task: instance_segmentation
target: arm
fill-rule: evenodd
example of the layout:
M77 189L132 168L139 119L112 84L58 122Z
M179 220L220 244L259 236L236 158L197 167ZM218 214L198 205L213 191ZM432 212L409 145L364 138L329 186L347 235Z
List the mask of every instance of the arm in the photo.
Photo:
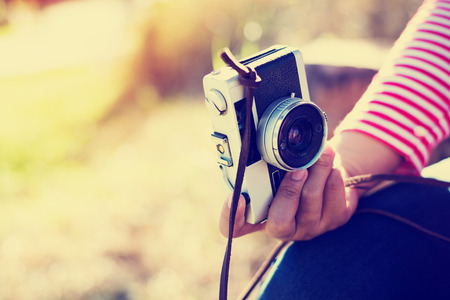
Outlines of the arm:
M402 166L395 172L402 173L419 174L422 168L427 164L431 150L450 134L450 16L450 2L434 0L425 2L397 41L390 53L388 58L364 95L338 128L336 134L338 139L351 132L358 132L375 140L393 150L404 158ZM384 165L378 156L371 160ZM363 171L371 171L372 165Z

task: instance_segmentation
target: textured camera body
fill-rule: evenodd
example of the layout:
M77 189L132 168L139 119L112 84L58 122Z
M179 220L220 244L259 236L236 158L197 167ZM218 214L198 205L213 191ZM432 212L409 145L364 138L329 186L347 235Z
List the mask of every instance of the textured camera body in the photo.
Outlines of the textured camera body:
M306 168L313 164L320 155L327 136L326 116L315 104L310 101L303 61L300 50L285 46L274 46L240 62L254 68L262 80L254 95L251 130L252 134L249 157L246 168L242 191L247 200L246 219L248 223L258 223L266 218L270 204L286 172ZM240 84L237 72L229 67L224 67L205 76L203 80L204 91L214 133L211 135L217 151L217 160L225 181L232 190L235 181L245 123L245 88Z

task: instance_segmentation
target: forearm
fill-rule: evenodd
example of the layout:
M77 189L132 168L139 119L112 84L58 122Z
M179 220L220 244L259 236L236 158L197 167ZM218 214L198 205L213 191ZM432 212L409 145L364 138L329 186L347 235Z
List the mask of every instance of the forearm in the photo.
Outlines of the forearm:
M418 174L427 163L432 148L449 135L450 127L450 86L448 80L450 73L450 33L450 5L444 1L428 1L421 8L400 37L386 62L362 98L338 128L334 142L337 152L341 154L343 163L351 174L397 172ZM397 169L402 164L402 170Z
M403 163L404 159L400 154L385 144L365 134L355 131L346 131L336 136L330 141L337 154L335 164L343 173L344 177L351 177L359 175L372 174L389 174L394 173L397 168ZM375 186L376 183L366 184L366 189L358 189L358 195L361 196L369 189Z
M383 143L365 134L354 131L346 131L332 139L332 144L338 154L339 153L338 163L345 169L349 176L353 176L371 173L393 173L403 161L404 159L399 153Z

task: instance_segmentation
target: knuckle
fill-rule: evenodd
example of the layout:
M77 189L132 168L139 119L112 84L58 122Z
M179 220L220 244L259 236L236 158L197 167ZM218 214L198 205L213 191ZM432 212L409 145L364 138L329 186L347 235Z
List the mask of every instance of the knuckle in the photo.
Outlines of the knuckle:
M296 199L300 197L300 189L292 185L286 184L281 184L278 190L278 194L283 197L286 198L290 199L294 198Z
M299 226L298 224L299 229L296 235L296 239L301 240L310 240L315 237L319 235L320 229L321 220L320 215L309 213L307 214L303 214L299 216L298 221Z
M302 190L302 198L311 199L315 199L319 197L320 197L321 192L320 188L317 185L310 183L307 184L306 183Z
M336 169L333 169L328 177L327 182L326 184L328 189L331 189L336 190L342 188L344 184L343 181L340 171Z
M281 220L275 220L270 220L266 225L266 229L269 235L270 235L275 238L285 239L290 237L294 233L295 227L292 223Z
M298 222L300 227L303 228L304 231L307 232L315 231L316 226L317 227L321 217L314 214L308 213L310 214L302 214L299 219Z

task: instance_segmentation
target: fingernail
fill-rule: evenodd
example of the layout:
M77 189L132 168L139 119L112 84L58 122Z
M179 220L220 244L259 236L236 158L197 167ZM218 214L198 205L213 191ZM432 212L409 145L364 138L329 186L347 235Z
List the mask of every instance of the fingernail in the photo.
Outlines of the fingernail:
M301 169L303 170L296 171L291 173L291 179L295 181L300 181L304 179L307 173L307 170L305 169Z

